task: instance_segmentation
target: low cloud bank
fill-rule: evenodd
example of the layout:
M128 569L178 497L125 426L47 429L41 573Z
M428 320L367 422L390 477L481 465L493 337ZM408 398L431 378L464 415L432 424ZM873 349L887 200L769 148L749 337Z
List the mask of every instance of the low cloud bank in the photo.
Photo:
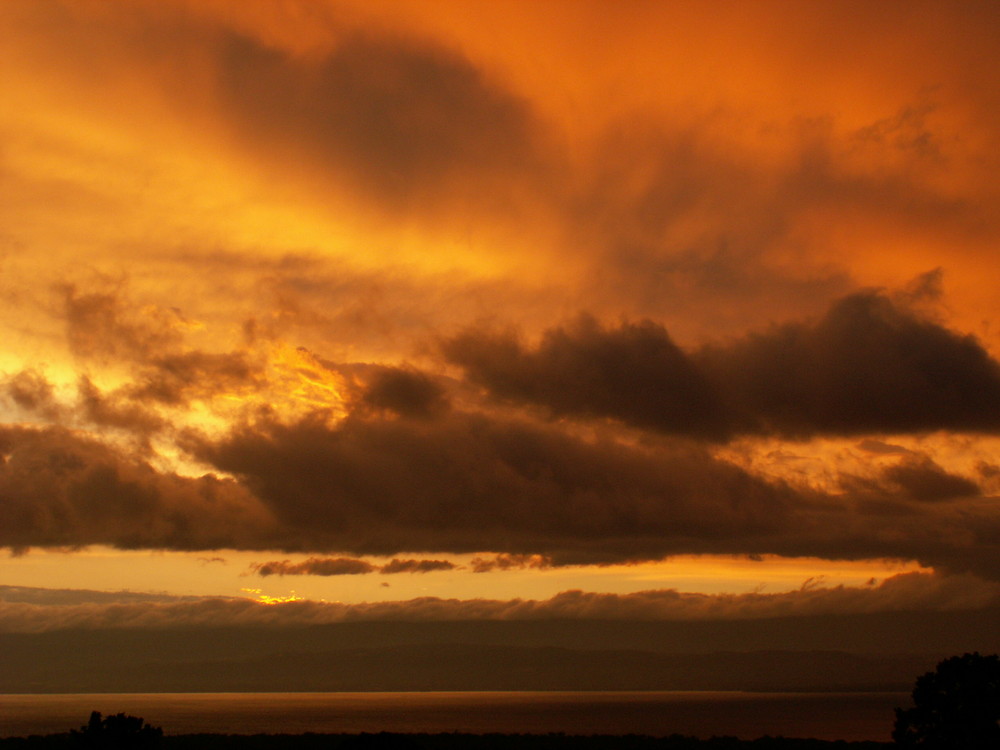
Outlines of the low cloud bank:
M327 565L329 573L374 571L342 560L366 556L442 555L491 551L502 557L481 562L480 569L656 560L674 554L767 554L834 559L900 558L952 573L967 572L1000 579L1000 523L994 498L984 496L974 480L947 471L924 454L908 454L866 476L841 476L841 492L832 493L761 477L693 442L665 437L632 443L598 431L592 438L575 435L556 424L448 409L432 415L353 414L334 422L322 411L286 424L266 415L215 437L189 432L181 440L189 454L215 472L194 477L168 472L130 448L100 442L80 432L56 427L0 426L0 545L14 549L102 544L128 549L216 550L226 548L349 555Z
M132 594L105 595L100 593L35 590L28 598L17 587L0 587L0 632L41 632L68 629L149 628L248 626L293 627L353 621L421 621L579 619L644 620L742 620L792 616L839 615L862 613L933 610L964 610L1000 605L1000 585L973 577L909 573L891 577L879 584L856 588L841 586L830 588L804 586L801 590L783 593L705 594L685 593L670 589L621 594L590 593L576 590L564 592L546 600L463 600L426 597L405 601L350 604L309 601L263 604L250 599L224 598L165 598L138 602Z
M293 563L287 560L251 564L251 570L258 575L265 577L275 575L281 576L294 575L332 576L369 574L378 572L384 575L406 573L423 573L452 570L459 566L447 560L424 560L395 558L383 565L378 565L359 559L340 557L336 558L311 558L299 563Z

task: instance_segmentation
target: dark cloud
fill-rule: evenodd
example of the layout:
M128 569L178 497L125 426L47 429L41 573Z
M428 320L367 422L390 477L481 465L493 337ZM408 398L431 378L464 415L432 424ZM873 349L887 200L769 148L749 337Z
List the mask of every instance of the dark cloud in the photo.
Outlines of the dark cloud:
M587 440L569 436L559 428L451 411L439 420L363 419L355 415L331 426L321 415L292 424L265 422L240 428L219 440L189 437L188 448L196 458L234 476L277 517L288 549L341 550L363 555L389 555L404 552L500 552L512 563L534 554L554 565L615 563L659 559L672 554L771 554L832 559L901 558L944 570L999 577L1000 523L993 498L982 497L973 483L924 463L869 478L844 476L840 493L831 494L759 478L693 444L666 440L630 445L604 437ZM927 502L951 494L948 502Z
M424 559L420 560L412 559L400 559L396 558L379 568L380 574L415 573L423 573L452 570L458 567L453 563L446 560L436 560Z
M443 387L425 374L415 370L409 369L381 367L375 369L370 375L362 400L365 405L374 409L385 409L402 416L429 417L448 408L448 402Z
M897 454L902 455L910 454L912 451L902 446L897 445L870 438L866 438L858 443L858 448L864 452L883 455Z
M733 402L744 411L748 431L773 432L793 438L818 434L847 435L875 433L927 432L936 430L995 431L1000 427L1000 367L973 336L959 334L893 303L884 294L861 292L838 301L816 325L786 325L726 346L701 351L696 355L703 367L731 393Z
M261 563L253 563L250 567L258 576L342 576L365 575L371 573L380 573L384 575L392 575L398 573L430 573L442 570L454 570L458 566L447 560L402 560L395 557L384 565L376 565L367 561L348 557L312 557L302 562L295 563L285 560Z
M370 574L379 568L363 560L340 557L338 558L311 558L299 563L292 563L287 560L252 564L251 569L258 575L265 577L273 575L303 575L334 576Z
M113 448L62 428L27 428L0 426L0 545L21 548L36 546L79 546L99 543L126 548L212 549L230 546L266 545L276 531L268 511L236 483L209 475L196 478L161 472L141 460L129 458Z
M926 456L906 454L899 463L865 477L845 476L838 495L758 477L694 443L670 439L623 440L612 431L592 430L589 437L574 436L562 425L507 419L450 409L415 420L365 408L333 423L325 412L286 424L266 412L253 421L212 437L188 431L181 439L190 456L234 478L188 477L159 470L128 446L102 443L62 428L0 427L0 545L16 548L107 544L125 548L278 550L389 556L404 553L495 553L475 563L483 569L656 560L672 554L767 554L835 559L895 558L913 560L944 570L999 577L1000 523L993 498L982 496L974 481L943 469ZM401 559L387 566L414 570L444 562ZM378 568L361 560L356 572L376 572ZM318 572L322 560L315 559L300 571ZM277 563L268 573L289 572L289 563Z
M498 201L512 173L536 171L540 166L535 119L527 102L489 81L483 73L458 54L436 45L407 38L348 33L323 59L297 57L241 36L229 35L219 55L220 90L227 117L239 136L248 138L258 152L262 141L287 158L282 166L287 174L290 163L303 159L336 182L346 178L370 198L395 209L439 206L457 190L468 191L462 200L482 205Z
M490 557L475 557L469 562L473 573L483 573L501 570L545 569L552 566L552 560L542 555L510 554L504 553Z
M192 438L189 448L197 458L235 476L273 511L303 547L339 549L368 554L392 554L406 550L473 552L492 549L529 554L549 554L561 562L661 556L667 552L731 546L737 538L778 536L785 530L791 508L811 502L786 486L757 479L734 465L714 459L702 449L687 445L663 445L645 450L606 440L588 443L552 429L453 412L441 420L367 420L351 417L333 427L318 417L291 424L266 423L240 428L218 442Z
M961 335L920 316L877 292L861 292L840 300L816 323L790 324L728 343L685 352L678 348L661 325L649 321L606 329L588 318L570 327L550 330L532 350L512 335L472 330L443 342L444 356L464 368L469 379L484 386L497 397L544 406L557 415L611 417L629 424L674 434L721 439L737 434L772 434L788 437L952 430L995 431L1000 427L1000 366L973 337Z
M986 462L980 461L977 466L977 470L980 474L982 476L987 479L1000 476L1000 466Z
M907 515L913 512L913 503L935 503L978 498L982 493L981 487L971 479L946 471L925 454L907 452L899 462L881 469L871 476L841 475L840 482L842 487L857 497L863 508L874 515Z
M528 350L512 332L494 334L472 331L443 342L444 355L464 368L469 379L505 399L544 405L558 415L609 416L642 427L652 427L669 433L699 436L719 436L728 428L718 394L704 374L673 341L662 326L648 321L607 330L591 317L583 317L568 328L549 330L535 350Z
M381 566L358 559L339 557L337 558L311 558L295 564L287 560L252 564L251 569L257 574L264 577L272 575L305 575L328 576L371 574L377 572L385 575L404 573L425 573L437 571L454 570L457 566L448 560L431 560L401 559L395 558Z
M312 356L315 368L331 368L347 381L347 416L335 423L326 410L286 423L271 409L212 437L189 430L180 438L190 457L233 479L185 477L160 471L128 451L66 430L6 428L5 464L0 469L0 543L12 547L108 544L119 546L188 549L234 548L367 555L495 553L477 560L481 570L649 560L682 553L913 559L942 569L996 576L1000 530L993 503L974 482L915 454L869 476L844 478L839 496L754 475L686 437L724 439L741 433L792 436L991 425L990 399L998 399L997 365L974 339L953 333L881 294L861 293L845 299L815 323L787 325L724 345L684 352L659 325L649 322L606 328L589 317L547 335L532 349L511 335L469 333L445 342L445 353L491 396L545 406L556 415L614 418L653 432L629 436L595 422L584 436L571 424L464 411L448 395L468 385L404 366L338 365ZM113 356L131 368L133 381L106 394L81 377L76 413L83 423L137 432L158 430L160 422L137 406L142 384L157 384L178 399L261 383L243 356L192 351L174 331L182 314L126 305L119 294L80 295L74 291L65 297L71 329L75 315L123 342L100 350L99 337L77 350L81 357ZM7 396L23 408L51 403L51 387L36 373L10 382ZM376 572L377 566L361 561L349 572L337 557L325 574ZM268 574L291 574L293 563L262 563ZM322 559L314 558L299 571L320 574ZM865 449L884 453L888 444L877 442Z
M934 501L976 496L980 494L980 488L974 481L948 472L927 457L907 459L882 471L882 478L898 487L907 495L918 501Z

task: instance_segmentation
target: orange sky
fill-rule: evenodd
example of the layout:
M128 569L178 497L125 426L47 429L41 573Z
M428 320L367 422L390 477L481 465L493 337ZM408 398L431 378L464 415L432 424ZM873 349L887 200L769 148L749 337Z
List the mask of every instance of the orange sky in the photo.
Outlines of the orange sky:
M688 593L779 593L845 586L868 606L905 606L910 596L945 606L996 596L1000 539L1000 366L995 253L1000 232L1000 89L994 76L1000 9L981 2L540 2L272 0L7 0L0 5L0 320L5 346L0 355L0 544L17 553L0 562L0 584L58 589L145 590L181 595L292 596L352 603L421 597L547 600L568 589L619 594L675 588Z

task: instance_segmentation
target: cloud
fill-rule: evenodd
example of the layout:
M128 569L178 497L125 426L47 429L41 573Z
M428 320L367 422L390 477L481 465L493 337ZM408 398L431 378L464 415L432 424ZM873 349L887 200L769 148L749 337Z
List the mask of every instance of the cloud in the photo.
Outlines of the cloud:
M448 408L448 401L443 387L424 373L410 369L381 367L375 369L370 373L366 389L361 399L364 405L373 409L385 409L402 416L421 417L428 417Z
M854 293L823 316L746 335L749 326L815 313L832 297L861 283L883 284L946 262L960 299L978 287L992 310L996 141L994 101L965 46L910 48L897 60L882 43L850 36L849 44L905 72L885 103L868 64L849 71L826 64L836 50L803 57L799 40L768 9L751 13L768 44L743 47L745 29L732 19L708 35L681 12L689 36L665 46L636 25L582 24L615 47L581 44L574 28L548 23L533 65L484 49L495 30L405 23L413 8L375 25L300 2L273 8L144 2L118 8L11 0L0 11L0 58L10 68L15 116L1 117L0 183L6 300L20 317L36 314L58 268L57 305L65 339L51 371L71 369L77 401L62 404L37 363L52 332L36 321L27 343L7 324L21 372L3 381L4 400L14 412L93 432L7 427L0 478L0 543L259 549L344 555L473 552L494 568L537 557L558 564L656 558L676 552L907 557L951 569L998 575L996 502L945 460L914 455L823 493L815 473L796 485L764 479L697 444L740 437L852 436L872 455L891 454L892 433L997 432L1000 379L984 344L916 311L941 294L941 272L926 274L902 294ZM185 456L222 476L187 477L168 471L177 430L209 419L216 432L184 438ZM446 379L402 362L440 367L420 345L437 334L467 382ZM792 28L854 28L854 13L803 11ZM953 40L989 36L962 12L940 11ZM83 285L69 254L95 273L126 268L132 280ZM477 326L456 337L448 332L483 319L523 325L526 339ZM924 74L962 83L966 95L929 87L906 67L916 61ZM777 96L747 103L746 92L779 80ZM638 88L634 70L676 71ZM581 308L594 314L557 329L551 321ZM145 438L145 454L120 443L122 430ZM740 60L740 82L718 67L715 58ZM853 99L859 84L879 95L875 105ZM305 419L286 400L298 397L317 413ZM323 369L323 356L366 361ZM524 10L502 10L518 29ZM622 314L654 319L609 325ZM703 347L706 334L736 336ZM606 64L625 66L595 83ZM273 372L287 355L286 382Z
M120 387L109 397L103 396L86 375L80 377L80 393L83 405L95 422L111 426L123 426L130 421L137 425L145 421L148 428L155 419L152 415L138 413L150 404L181 406L197 398L208 398L216 394L263 386L265 378L259 364L244 351L208 352L190 348L185 339L185 331L195 326L177 309L167 309L154 305L136 306L127 296L125 286L121 284L112 290L82 293L72 286L63 288L66 333L70 350L85 362L95 360L102 365L127 366L132 372L132 381Z
M118 428L143 435L159 431L165 424L165 420L150 409L131 400L131 394L124 392L120 389L107 393L102 392L86 375L81 375L77 384L78 410L83 420L100 428Z
M757 431L771 431L792 437L818 434L913 433L941 430L993 432L1000 426L1000 366L973 336L959 334L893 303L883 294L863 291L840 300L815 325L791 324L745 339L730 346L704 350L699 355L705 367L727 386L737 404L744 405Z
M178 312L150 306L142 308L127 304L119 287L104 291L80 293L74 285L66 285L60 291L62 296L67 339L71 352L80 357L148 361L164 350L175 347L180 343L182 319Z
M906 455L912 452L907 448L897 445L870 438L866 438L858 443L858 448L866 452L878 455L886 455L895 454Z
M673 337L745 331L745 326L812 312L856 283L887 283L883 273L862 271L851 256L888 253L881 235L935 236L937 249L989 222L954 176L969 137L946 115L955 103L923 81L905 86L894 80L892 98L879 94L879 106L850 106L839 94L872 84L868 69L823 89L786 70L845 76L843 64L822 66L773 28L772 8L750 14L771 39L766 48L783 62L775 68L731 28L725 50L766 81L781 80L811 102L806 111L782 99L758 111L744 97L761 87L734 83L708 50L722 43L686 12L652 12L651 29L681 27L691 36L664 45L620 28L613 33L620 56L608 57L610 30L589 22L602 44L583 49L576 32L550 21L533 49L545 67L526 66L512 48L494 49L481 28L435 17L435 11L401 8L376 22L359 8L337 12L300 2L269 11L216 4L213 11L175 3L139 3L107 12L37 1L41 29L11 14L11 48L33 50L14 71L46 91L54 78L100 113L115 132L140 133L167 122L163 147L247 177L269 163L264 192L298 182L297 198L334 218L389 206L387 223L407 234L414 222L427 229L427 247L447 247L449 258L471 272L459 285L491 275L500 280L486 301L470 285L421 306L419 321L391 288L387 305L370 304L361 285L351 290L349 309L364 317L409 330L443 315L433 306L530 318L532 328L572 309L591 309L602 319L621 314L670 319ZM184 238L159 238L164 214L141 217L144 252L150 235L178 288L193 275L183 258L225 251L244 260L267 253L308 252L319 257L331 249L281 232L275 248L261 239L241 243L237 231L184 224ZM365 232L331 266L332 277L360 270L351 257L386 258L379 276L426 284ZM970 50L935 47L935 74L987 94L969 68L948 65ZM515 243L546 259L542 294L525 281L524 262L501 259ZM463 228L504 225L498 236L476 235L458 250L451 230L459 220ZM981 40L981 30L956 13L941 21L960 38ZM508 7L497 22L540 31L523 12ZM634 66L677 71L636 88ZM61 96L56 114L95 114L73 97ZM896 239L896 260L909 266L923 256ZM328 193L355 193L366 207L347 210ZM855 14L815 12L837 28ZM150 166L144 161L133 167L138 184L145 184ZM862 59L884 50L853 41ZM799 16L795 27L812 39L814 24ZM131 201L118 193L109 218ZM341 319L329 325L338 337L348 336ZM552 117L556 101L575 106ZM702 63L675 58L682 48ZM842 237L843 228L876 236ZM527 315L522 305L529 296L537 314ZM511 206L510 192L531 197ZM364 343L367 331L354 331L350 337ZM106 266L119 268L114 247ZM575 159L559 153L570 142ZM114 230L107 245L123 244ZM620 80L604 80L605 66ZM90 77L102 81L99 97Z
M300 563L292 563L287 560L252 564L251 569L257 574L263 577L274 575L305 575L330 576L369 574L377 572L384 575L407 573L414 574L453 570L459 567L447 560L417 559L402 559L396 558L382 565L377 565L364 560L339 557L337 558L310 558Z
M906 463L864 480L845 474L836 493L758 477L690 442L648 439L630 444L598 431L590 440L568 435L561 427L452 411L437 419L363 418L355 414L333 425L320 414L289 425L265 420L238 428L216 440L189 435L187 448L195 458L233 476L273 513L287 540L285 549L346 551L362 555L389 555L404 552L478 553L487 550L510 555L540 555L555 564L598 564L659 559L672 554L767 554L834 559L900 558L955 572L972 571L991 578L1000 576L996 554L999 525L993 498L983 497L973 482L924 462Z
M109 393L102 392L87 375L79 375L76 386L76 399L58 397L53 383L43 374L35 370L23 370L4 377L0 384L4 396L9 404L45 423L119 429L143 438L161 429L165 424L163 419L152 410L132 400L130 395L117 388Z
M452 562L445 560L435 560L425 559L421 560L409 559L397 559L392 560L379 568L380 574L415 573L426 573L430 572L454 570L457 566Z
M997 520L993 498L984 496L976 482L918 453L904 454L898 463L871 472L842 475L836 492L760 477L689 440L628 435L597 426L574 434L572 425L449 409L372 408L363 401L373 381L400 374L442 400L446 383L411 369L339 366L358 393L348 401L356 410L336 419L328 409L282 423L272 409L254 412L232 428L205 434L189 429L179 432L180 446L193 459L227 478L181 476L153 465L159 458L148 444L106 443L62 427L0 428L0 544L14 548L106 544L126 548L183 549L244 549L358 555L476 553L480 568L607 563L660 559L671 554L771 554L835 559L892 558L914 560L939 569L997 577ZM274 563L269 572L280 573L284 563Z
M706 376L672 340L663 327L650 321L633 324L625 323L613 330L604 329L594 318L582 317L573 326L548 331L534 351L528 351L513 333L490 334L474 330L443 342L444 356L463 367L469 379L484 386L501 398L547 406L557 415L610 416L641 427L653 427L669 433L716 437L727 429L719 397Z
M615 418L629 424L667 433L724 440L735 434L775 435L798 438L820 435L857 435L877 433L916 433L943 430L995 432L1000 426L1000 368L978 341L925 319L876 292L859 292L840 300L817 322L789 324L727 343L683 352L660 324L648 321L606 328L587 317L570 327L549 330L535 348L528 348L513 334L471 330L443 342L444 356L464 368L467 377L500 398L543 406L556 415Z
M57 606L91 604L106 605L145 603L171 603L200 601L200 597L125 591L110 592L76 589L57 589L34 587L0 585L0 601L7 603L19 603L46 606Z
M34 414L48 420L58 421L64 417L64 410L55 395L55 391L53 386L42 373L33 369L26 369L3 377L0 383L0 387L5 398L8 402L24 411Z
M252 564L251 568L258 576L267 577L273 575L307 575L330 576L355 575L372 573L379 568L361 559L342 558L312 558L299 563L292 563L286 560Z
M973 497L979 495L981 491L976 483L966 478L949 473L926 456L902 461L883 470L882 477L888 482L896 486L915 500L929 502L965 497Z
M325 56L301 57L235 33L226 37L218 53L220 102L230 126L256 151L267 151L295 160L306 158L335 182L346 179L369 198L395 210L439 208L460 189L474 205L500 201L511 175L540 169L535 118L528 102L490 81L478 68L459 54L434 43L403 36L347 32Z
M263 378L257 367L249 361L247 355L241 352L211 353L196 351L166 354L150 359L149 370L141 376L141 381L128 387L129 397L139 401L150 401L175 405L200 396L206 396L254 385L256 380Z
M470 567L474 573L484 573L499 570L545 569L553 566L551 559L541 555L509 554L497 554L491 558L476 556L470 562Z
M434 421L348 418L333 426L319 416L288 425L268 421L237 429L219 441L192 438L188 448L197 459L233 475L268 506L304 548L342 549L365 554L392 554L405 550L475 552L494 548L501 538L508 553L549 554L561 562L659 556L691 546L728 545L723 540L756 535L780 535L793 505L810 502L787 486L760 480L692 445L664 445L645 451L607 440L590 443L549 428L455 412Z
M252 564L251 569L259 575L264 577L272 575L306 575L331 576L369 574L377 572L384 575L407 573L423 573L452 570L459 567L447 560L413 559L403 559L395 558L383 565L376 565L364 560L340 557L338 558L310 558L304 562L292 563L287 560Z
M963 260L952 259L949 248L959 246L983 264L996 235L990 200L977 186L954 189L953 170L978 173L973 185L985 176L964 151L962 129L939 111L948 94L916 86L896 106L860 124L849 107L815 112L750 112L735 105L675 106L675 111L642 109L605 126L602 137L594 138L588 169L573 175L578 185L559 222L569 236L567 257L587 267L588 309L601 310L610 299L619 306L612 313L670 319L672 335L684 342L738 334L773 321L819 313L826 304L861 284L898 283L901 273L917 274L946 257L949 274L965 276L976 271ZM935 249L923 255L915 251L930 244Z
M966 576L940 576L912 573L889 578L877 585L861 587L816 587L784 593L708 594L685 593L670 589L641 591L629 594L608 594L567 591L545 600L442 599L430 596L411 600L348 604L304 600L267 605L248 599L212 598L177 598L158 600L90 592L58 592L18 597L16 588L10 600L0 597L0 632L42 632L68 629L181 628L243 626L294 627L329 623L371 621L550 620L554 619L575 620L717 621L904 611L962 611L997 605L1000 594L997 584Z
M149 464L82 435L60 428L34 428L0 425L0 545L18 548L37 546L78 546L104 544L125 548L215 549L228 546L265 545L277 537L273 519L261 504L235 482L210 475L195 478L159 471Z

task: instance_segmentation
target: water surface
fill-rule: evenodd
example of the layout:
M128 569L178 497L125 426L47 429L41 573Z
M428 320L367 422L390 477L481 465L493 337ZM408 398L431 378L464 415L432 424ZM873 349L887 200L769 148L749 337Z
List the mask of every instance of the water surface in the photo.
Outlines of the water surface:
M105 714L123 712L140 716L170 734L205 732L231 733L374 732L474 732L604 734L636 733L663 736L675 733L705 737L727 734L751 740L762 735L888 741L895 707L908 704L908 695L895 693L772 693L655 691L651 692L402 692L380 693L178 693L154 694L10 694L0 696L0 736L20 736L58 732L83 725L93 709Z

